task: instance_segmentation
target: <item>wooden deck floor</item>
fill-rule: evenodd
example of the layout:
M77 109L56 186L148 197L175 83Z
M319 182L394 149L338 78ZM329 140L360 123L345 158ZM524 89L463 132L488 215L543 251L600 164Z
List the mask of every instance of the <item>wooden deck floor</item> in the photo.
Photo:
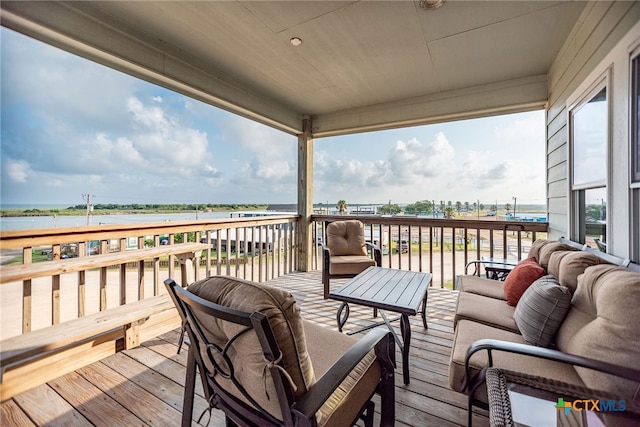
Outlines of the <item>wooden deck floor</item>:
M186 357L186 350L177 355L178 330L146 342L140 347L122 352L26 392L2 403L0 425L5 426L37 425L58 426L81 426L85 425L112 426L175 426L180 424ZM402 382L401 359L399 353L396 374L396 426L453 426L466 425L466 398L448 388L447 368L453 334L452 321L457 293L430 287L427 306L428 330L424 329L419 318L411 318L412 338L410 356L411 383L406 387ZM320 271L308 273L294 273L269 281L271 285L287 289L296 297L305 318L335 328L335 315L339 302L323 299ZM371 310L352 306L346 330L372 322ZM199 424L198 417L207 409L199 387L194 412L194 425L208 425L209 415L205 413ZM474 417L474 426L488 426L487 414L480 410ZM220 412L214 409L209 426L223 426L224 422ZM336 286L344 281L336 280L332 284Z

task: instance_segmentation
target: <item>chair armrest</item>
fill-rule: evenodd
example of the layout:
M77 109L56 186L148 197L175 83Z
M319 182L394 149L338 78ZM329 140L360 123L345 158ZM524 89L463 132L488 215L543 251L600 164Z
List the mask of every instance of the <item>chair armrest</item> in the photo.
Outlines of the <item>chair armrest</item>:
M320 408L335 391L349 374L371 350L377 347L376 353L382 364L387 365L392 373L395 365L395 342L392 334L385 328L379 327L372 330L359 340L342 356L335 363L311 388L307 393L292 406L292 410L300 415L301 419L311 419Z
M373 254L376 265L380 267L382 264L382 255L381 250L378 246L374 244L369 242L365 242L367 247L369 247Z
M322 255L324 270L328 271L330 263L330 251L328 247L323 244L322 247Z
M468 388L471 380L470 375L471 373L469 363L472 356L479 351L488 351L488 367L493 367L492 351L498 351L526 355L586 368L638 382L640 382L640 370L625 367L598 360L572 354L566 353L556 350L530 345L498 340L486 339L482 339L474 342L469 348L465 359L465 366L466 388ZM476 382L475 387L480 383Z

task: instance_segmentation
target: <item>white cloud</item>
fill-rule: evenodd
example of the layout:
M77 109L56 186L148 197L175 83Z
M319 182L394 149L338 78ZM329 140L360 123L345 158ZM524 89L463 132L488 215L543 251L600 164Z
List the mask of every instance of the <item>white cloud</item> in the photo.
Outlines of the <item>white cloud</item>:
M22 183L26 182L29 175L32 172L29 165L26 161L18 160L17 161L9 159L5 161L5 166L4 166L7 176L13 181L18 183Z
M234 182L247 184L252 180L257 182L267 180L272 184L295 184L297 175L297 142L295 137L256 122L249 121L238 116L232 116L225 124L226 131L231 143L240 147L240 175L236 175ZM295 198L295 190L291 197Z
M453 160L455 156L455 152L443 132L438 132L433 141L426 145L414 138L407 142L397 141L389 154L389 163L394 179L397 179L399 184L409 184L418 179L436 176L450 169L453 164Z
M314 153L314 174L315 186L319 199L345 198L347 193L359 201L386 200L390 198L403 200L413 197L420 197L419 193L427 181L431 182L451 169L454 165L455 151L443 133L437 133L429 144L424 144L414 137L406 141L398 140L388 149L386 158L364 161L354 158L332 159L329 153L323 150ZM386 152L377 148L380 153Z
M294 203L297 195L297 144L296 137L157 87L71 55L3 28L2 95L3 129L2 152L3 201L34 199L43 202L64 203L78 199L78 194L90 192L106 202L138 202L175 203L193 201L229 203L236 202ZM538 112L346 136L325 145L318 138L314 155L314 199L323 201L343 198L350 202L386 202L409 203L423 199L470 200L517 196L519 202L529 197L544 201L544 114Z

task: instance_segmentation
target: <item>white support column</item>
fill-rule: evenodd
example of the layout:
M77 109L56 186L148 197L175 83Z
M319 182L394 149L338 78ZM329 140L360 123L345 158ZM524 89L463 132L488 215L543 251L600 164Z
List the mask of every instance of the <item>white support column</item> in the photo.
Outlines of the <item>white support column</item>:
M300 221L297 228L297 263L299 271L310 271L312 267L311 257L312 255L312 226L310 218L313 212L313 137L311 129L311 119L306 117L303 121L303 133L298 136L298 213L301 217Z

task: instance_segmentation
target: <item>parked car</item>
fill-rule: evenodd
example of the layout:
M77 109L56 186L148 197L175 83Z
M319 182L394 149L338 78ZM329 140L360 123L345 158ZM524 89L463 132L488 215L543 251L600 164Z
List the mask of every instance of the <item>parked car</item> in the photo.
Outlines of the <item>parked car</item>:
M403 253L407 253L408 251L408 244L407 240L402 239L400 242L399 247L401 252Z

